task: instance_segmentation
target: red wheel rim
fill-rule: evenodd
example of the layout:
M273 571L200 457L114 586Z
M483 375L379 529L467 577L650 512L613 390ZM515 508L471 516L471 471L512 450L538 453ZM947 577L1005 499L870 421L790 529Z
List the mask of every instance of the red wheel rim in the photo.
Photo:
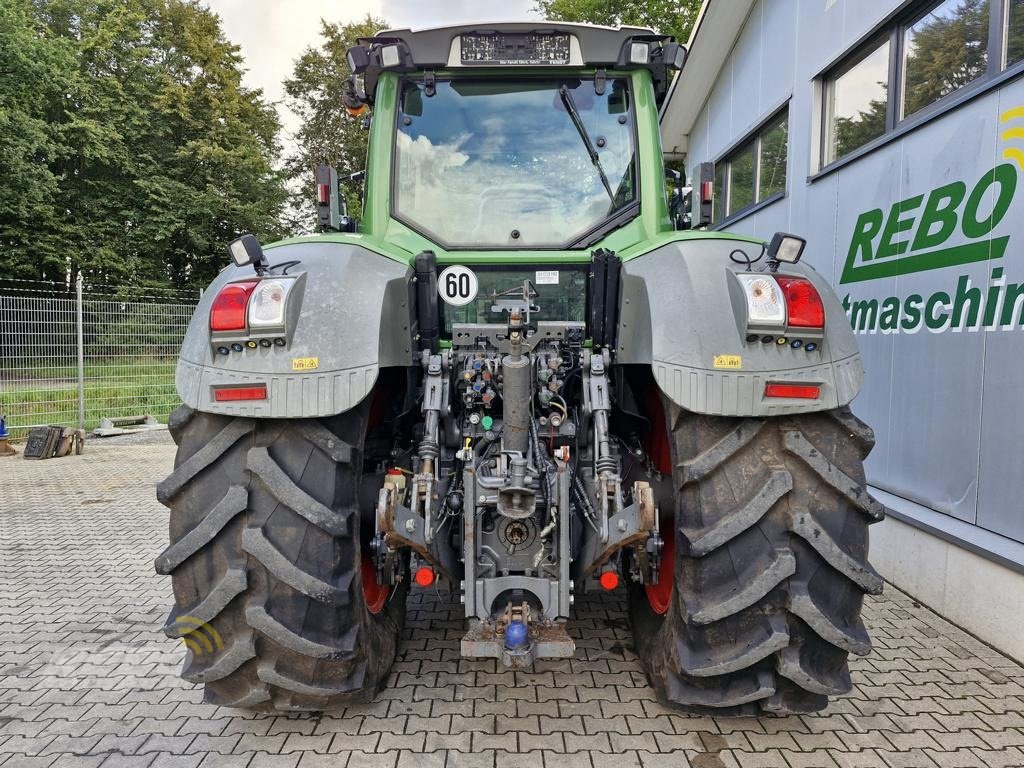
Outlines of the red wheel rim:
M373 614L381 612L387 600L390 589L390 585L379 585L376 580L376 571L370 558L363 556L360 560L362 583L365 604L369 612Z
M390 585L381 585L377 583L375 567L371 557L364 551L360 556L360 568L364 601L368 610L372 614L379 614L383 609L391 589ZM393 395L393 388L389 386L390 382L381 381L374 387L365 434L368 435L383 419L387 410L388 404Z
M651 609L657 614L662 615L666 613L670 605L673 593L675 551L674 534L671 521L667 521L668 525L663 525L661 532L664 543L659 570L659 580L657 585L649 584L645 586L646 595Z
M671 603L673 592L675 556L674 515L665 513L659 520L660 534L663 540L658 585L645 584L645 591L651 609L657 614L662 615L666 613ZM651 422L651 431L646 440L645 448L655 468L661 473L670 477L673 473L671 450L666 419L661 396L656 384L652 382L647 391L646 405Z

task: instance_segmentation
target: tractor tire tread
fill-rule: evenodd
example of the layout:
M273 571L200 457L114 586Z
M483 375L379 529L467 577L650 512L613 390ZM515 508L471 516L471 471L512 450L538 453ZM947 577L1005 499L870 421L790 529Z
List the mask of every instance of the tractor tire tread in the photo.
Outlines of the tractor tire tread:
M831 697L851 690L848 654L869 654L872 644L859 614L863 595L881 593L882 579L867 561L868 526L882 517L884 509L867 492L861 461L873 444L873 432L847 410L764 419L734 419L685 413L663 398L674 470L676 558L673 597L664 616L655 615L641 586L631 586L629 605L638 656L660 700L670 706L705 713L731 715L787 714L821 710Z

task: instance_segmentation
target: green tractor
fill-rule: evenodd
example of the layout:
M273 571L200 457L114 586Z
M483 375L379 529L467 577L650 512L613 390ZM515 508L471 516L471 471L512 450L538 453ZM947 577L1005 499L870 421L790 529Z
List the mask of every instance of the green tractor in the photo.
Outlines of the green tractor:
M627 594L636 651L659 698L682 709L731 715L817 711L852 685L846 660L871 648L860 614L864 593L879 594L883 581L867 562L868 526L883 514L866 489L862 461L873 444L872 431L848 411L864 377L861 359L842 308L826 280L800 261L804 240L780 233L769 242L708 230L713 190L703 174L692 188L664 168L658 112L686 51L670 38L645 29L530 22L384 32L350 50L349 111L373 110L360 221L343 210L334 170L319 169L320 234L264 245L247 235L228 246L232 260L205 293L186 334L176 375L183 406L170 419L178 457L157 495L170 509L170 544L155 567L172 578L175 601L165 631L191 643L182 676L205 685L206 701L227 706L284 711L329 709L371 697L385 684L400 641L409 589L449 590L465 607L463 654L516 668L573 654L572 603L583 592Z

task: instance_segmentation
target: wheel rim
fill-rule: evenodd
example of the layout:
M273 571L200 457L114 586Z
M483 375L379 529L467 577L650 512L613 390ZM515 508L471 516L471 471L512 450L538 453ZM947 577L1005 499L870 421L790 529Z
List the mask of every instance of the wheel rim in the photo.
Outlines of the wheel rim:
M675 549L673 526L670 520L668 524L662 527L663 545L659 570L659 579L658 584L649 584L644 586L648 602L652 610L657 614L662 615L666 613L670 605L673 593Z
M383 609L390 591L390 586L378 584L376 578L376 570L371 559L363 555L360 560L363 593L365 603L369 612L376 615Z
M663 542L659 572L658 584L645 584L645 591L649 605L656 614L664 615L670 606L673 593L675 554L674 515L663 515L659 521L659 527ZM666 418L661 395L655 384L647 390L647 409L651 424L651 431L647 439L645 448L655 467L659 472L670 477L673 475L671 451Z
M376 569L372 559L365 550L368 545L364 544L364 551L361 552L360 561L361 577L364 601L368 610L371 614L377 614L382 611L391 590L391 585L382 585L377 583ZM367 436L383 421L392 393L387 385L379 385L374 387L364 438L364 445Z

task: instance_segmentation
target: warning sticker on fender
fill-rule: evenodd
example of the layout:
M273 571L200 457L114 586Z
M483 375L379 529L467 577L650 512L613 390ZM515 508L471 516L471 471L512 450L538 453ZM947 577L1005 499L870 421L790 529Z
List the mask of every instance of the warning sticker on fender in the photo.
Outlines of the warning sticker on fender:
M739 355L732 355L724 354L722 355L715 355L713 359L713 367L716 369L724 369L737 370L742 369L742 357Z
M292 363L292 371L306 371L318 369L319 365L319 361L318 357L305 357L301 358L293 358Z

